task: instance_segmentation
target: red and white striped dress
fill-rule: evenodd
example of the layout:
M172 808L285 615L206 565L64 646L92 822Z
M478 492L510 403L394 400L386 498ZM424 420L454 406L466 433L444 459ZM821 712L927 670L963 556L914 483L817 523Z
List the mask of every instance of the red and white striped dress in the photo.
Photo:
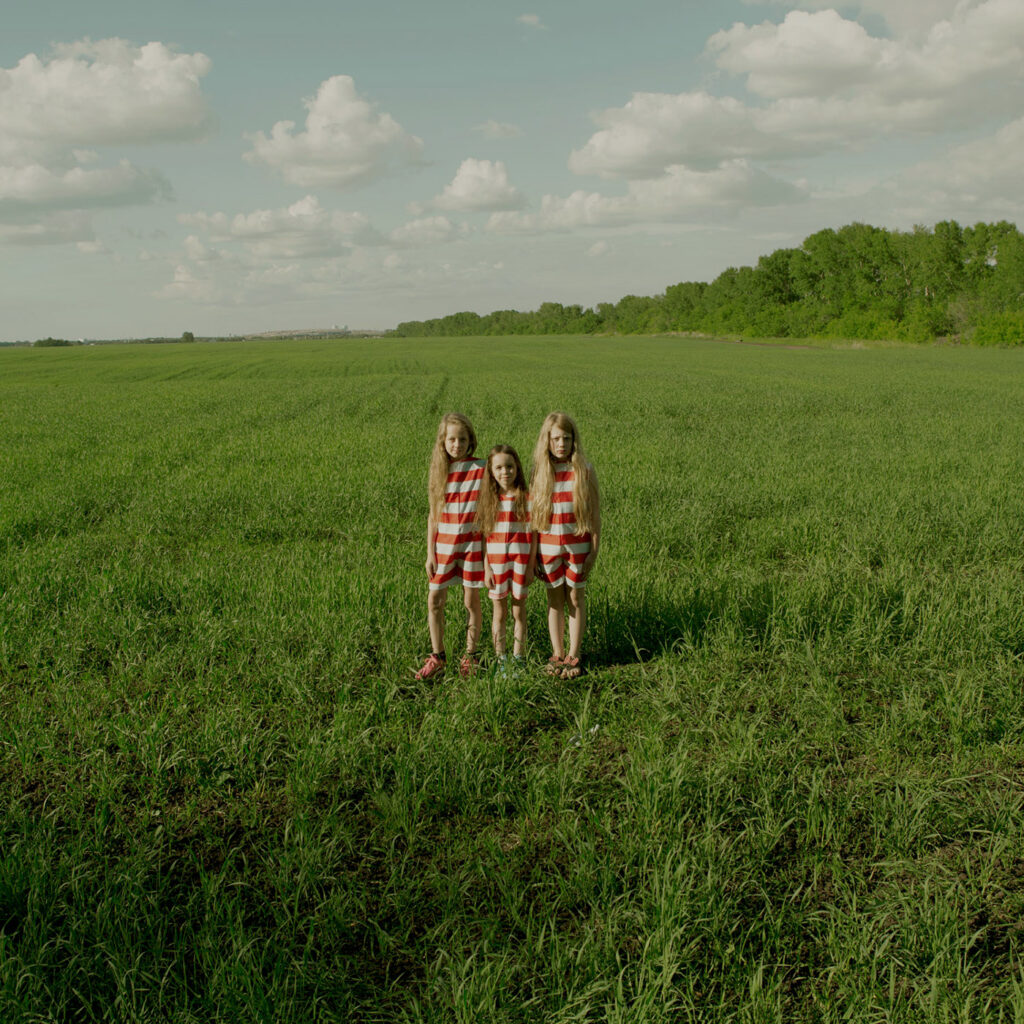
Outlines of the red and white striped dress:
M477 505L485 470L485 461L480 459L467 459L450 462L446 482L443 508L435 533L436 570L429 583L430 590L442 590L455 583L474 588L482 588L484 583L482 535L473 528Z
M515 493L500 494L494 531L487 536L485 544L486 557L493 575L493 584L489 592L491 599L502 599L511 591L514 599L519 600L526 596L527 586L525 576L528 565L533 533L529 521L528 495L525 520L515 519Z
M591 550L591 535L587 532L578 534L573 502L573 487L575 475L571 462L558 462L553 466L555 477L552 495L552 515L549 531L539 533L537 575L543 579L549 589L564 584L577 589L585 586L585 580L581 575L582 566Z

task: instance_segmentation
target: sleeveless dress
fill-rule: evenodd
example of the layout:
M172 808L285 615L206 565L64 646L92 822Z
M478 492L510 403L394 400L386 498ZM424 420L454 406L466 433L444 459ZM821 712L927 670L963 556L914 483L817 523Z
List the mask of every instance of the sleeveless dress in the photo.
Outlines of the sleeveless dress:
M559 462L554 465L555 478L552 495L552 515L549 531L539 533L537 576L543 579L548 588L556 588L564 583L576 589L583 588L586 581L581 576L582 566L591 550L591 535L587 532L576 534L577 525L573 504L573 486L575 473L571 462Z
M436 570L429 582L430 590L443 590L454 583L473 588L482 588L484 584L482 537L473 527L481 483L484 477L485 461L480 459L465 459L451 462L446 481L443 509L435 533Z
M525 575L528 564L532 538L532 531L529 523L528 496L526 517L525 521L515 519L515 494L510 493L500 495L499 508L494 531L487 536L485 544L486 557L493 575L493 585L489 592L491 599L502 599L511 591L514 598L519 600L526 596L527 590Z

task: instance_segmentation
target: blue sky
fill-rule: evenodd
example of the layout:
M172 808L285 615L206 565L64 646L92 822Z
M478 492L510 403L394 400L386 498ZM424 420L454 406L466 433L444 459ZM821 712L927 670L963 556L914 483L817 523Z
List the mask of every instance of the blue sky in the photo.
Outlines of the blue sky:
M866 0L838 5L761 0L695 2L564 0L515 5L451 0L422 4L312 0L164 4L38 0L5 12L0 61L0 340L231 333L341 325L378 328L461 310L528 309L548 300L589 305L631 293L653 294L680 280L706 280L819 229L858 220L901 229L945 219L1024 221L1024 4L1019 0Z

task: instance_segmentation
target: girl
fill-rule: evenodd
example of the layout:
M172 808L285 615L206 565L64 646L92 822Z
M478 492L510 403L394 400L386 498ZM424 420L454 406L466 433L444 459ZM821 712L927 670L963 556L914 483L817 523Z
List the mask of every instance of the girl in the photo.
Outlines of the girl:
M552 412L544 420L534 453L531 485L532 505L531 524L539 534L539 562L536 575L546 583L548 602L548 625L553 653L548 662L548 673L566 679L576 678L583 672L580 653L586 618L584 586L598 554L601 526L597 478L593 466L585 459L574 420L562 412ZM563 639L567 605L569 621L569 648L566 654Z
M478 658L476 650L481 624L480 588L484 586L481 536L475 525L477 502L485 468L483 460L472 458L476 445L476 435L469 419L458 413L447 413L440 422L430 464L426 571L429 579L428 620L432 651L416 675L417 680L428 679L444 671L446 660L444 645L445 607L449 585L461 583L468 616L465 654L460 663L460 673L465 676L474 671Z
M536 567L537 538L529 523L529 498L521 462L515 449L507 445L497 445L489 452L487 479L481 488L478 511L479 529L485 537L485 580L493 606L492 637L495 653L501 661L505 661L508 606L510 593L514 626L513 656L518 662L524 659L527 628L526 615L527 588L532 581Z

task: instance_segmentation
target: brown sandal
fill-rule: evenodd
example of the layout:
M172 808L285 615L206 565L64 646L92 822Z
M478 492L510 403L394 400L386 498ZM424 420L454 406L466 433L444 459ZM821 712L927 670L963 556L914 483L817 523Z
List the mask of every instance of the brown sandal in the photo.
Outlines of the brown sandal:
M572 657L567 657L563 659L563 666L560 677L564 680L576 679L584 673L584 668L580 657L574 656Z
M554 654L548 659L545 670L547 675L555 677L561 676L564 658Z

